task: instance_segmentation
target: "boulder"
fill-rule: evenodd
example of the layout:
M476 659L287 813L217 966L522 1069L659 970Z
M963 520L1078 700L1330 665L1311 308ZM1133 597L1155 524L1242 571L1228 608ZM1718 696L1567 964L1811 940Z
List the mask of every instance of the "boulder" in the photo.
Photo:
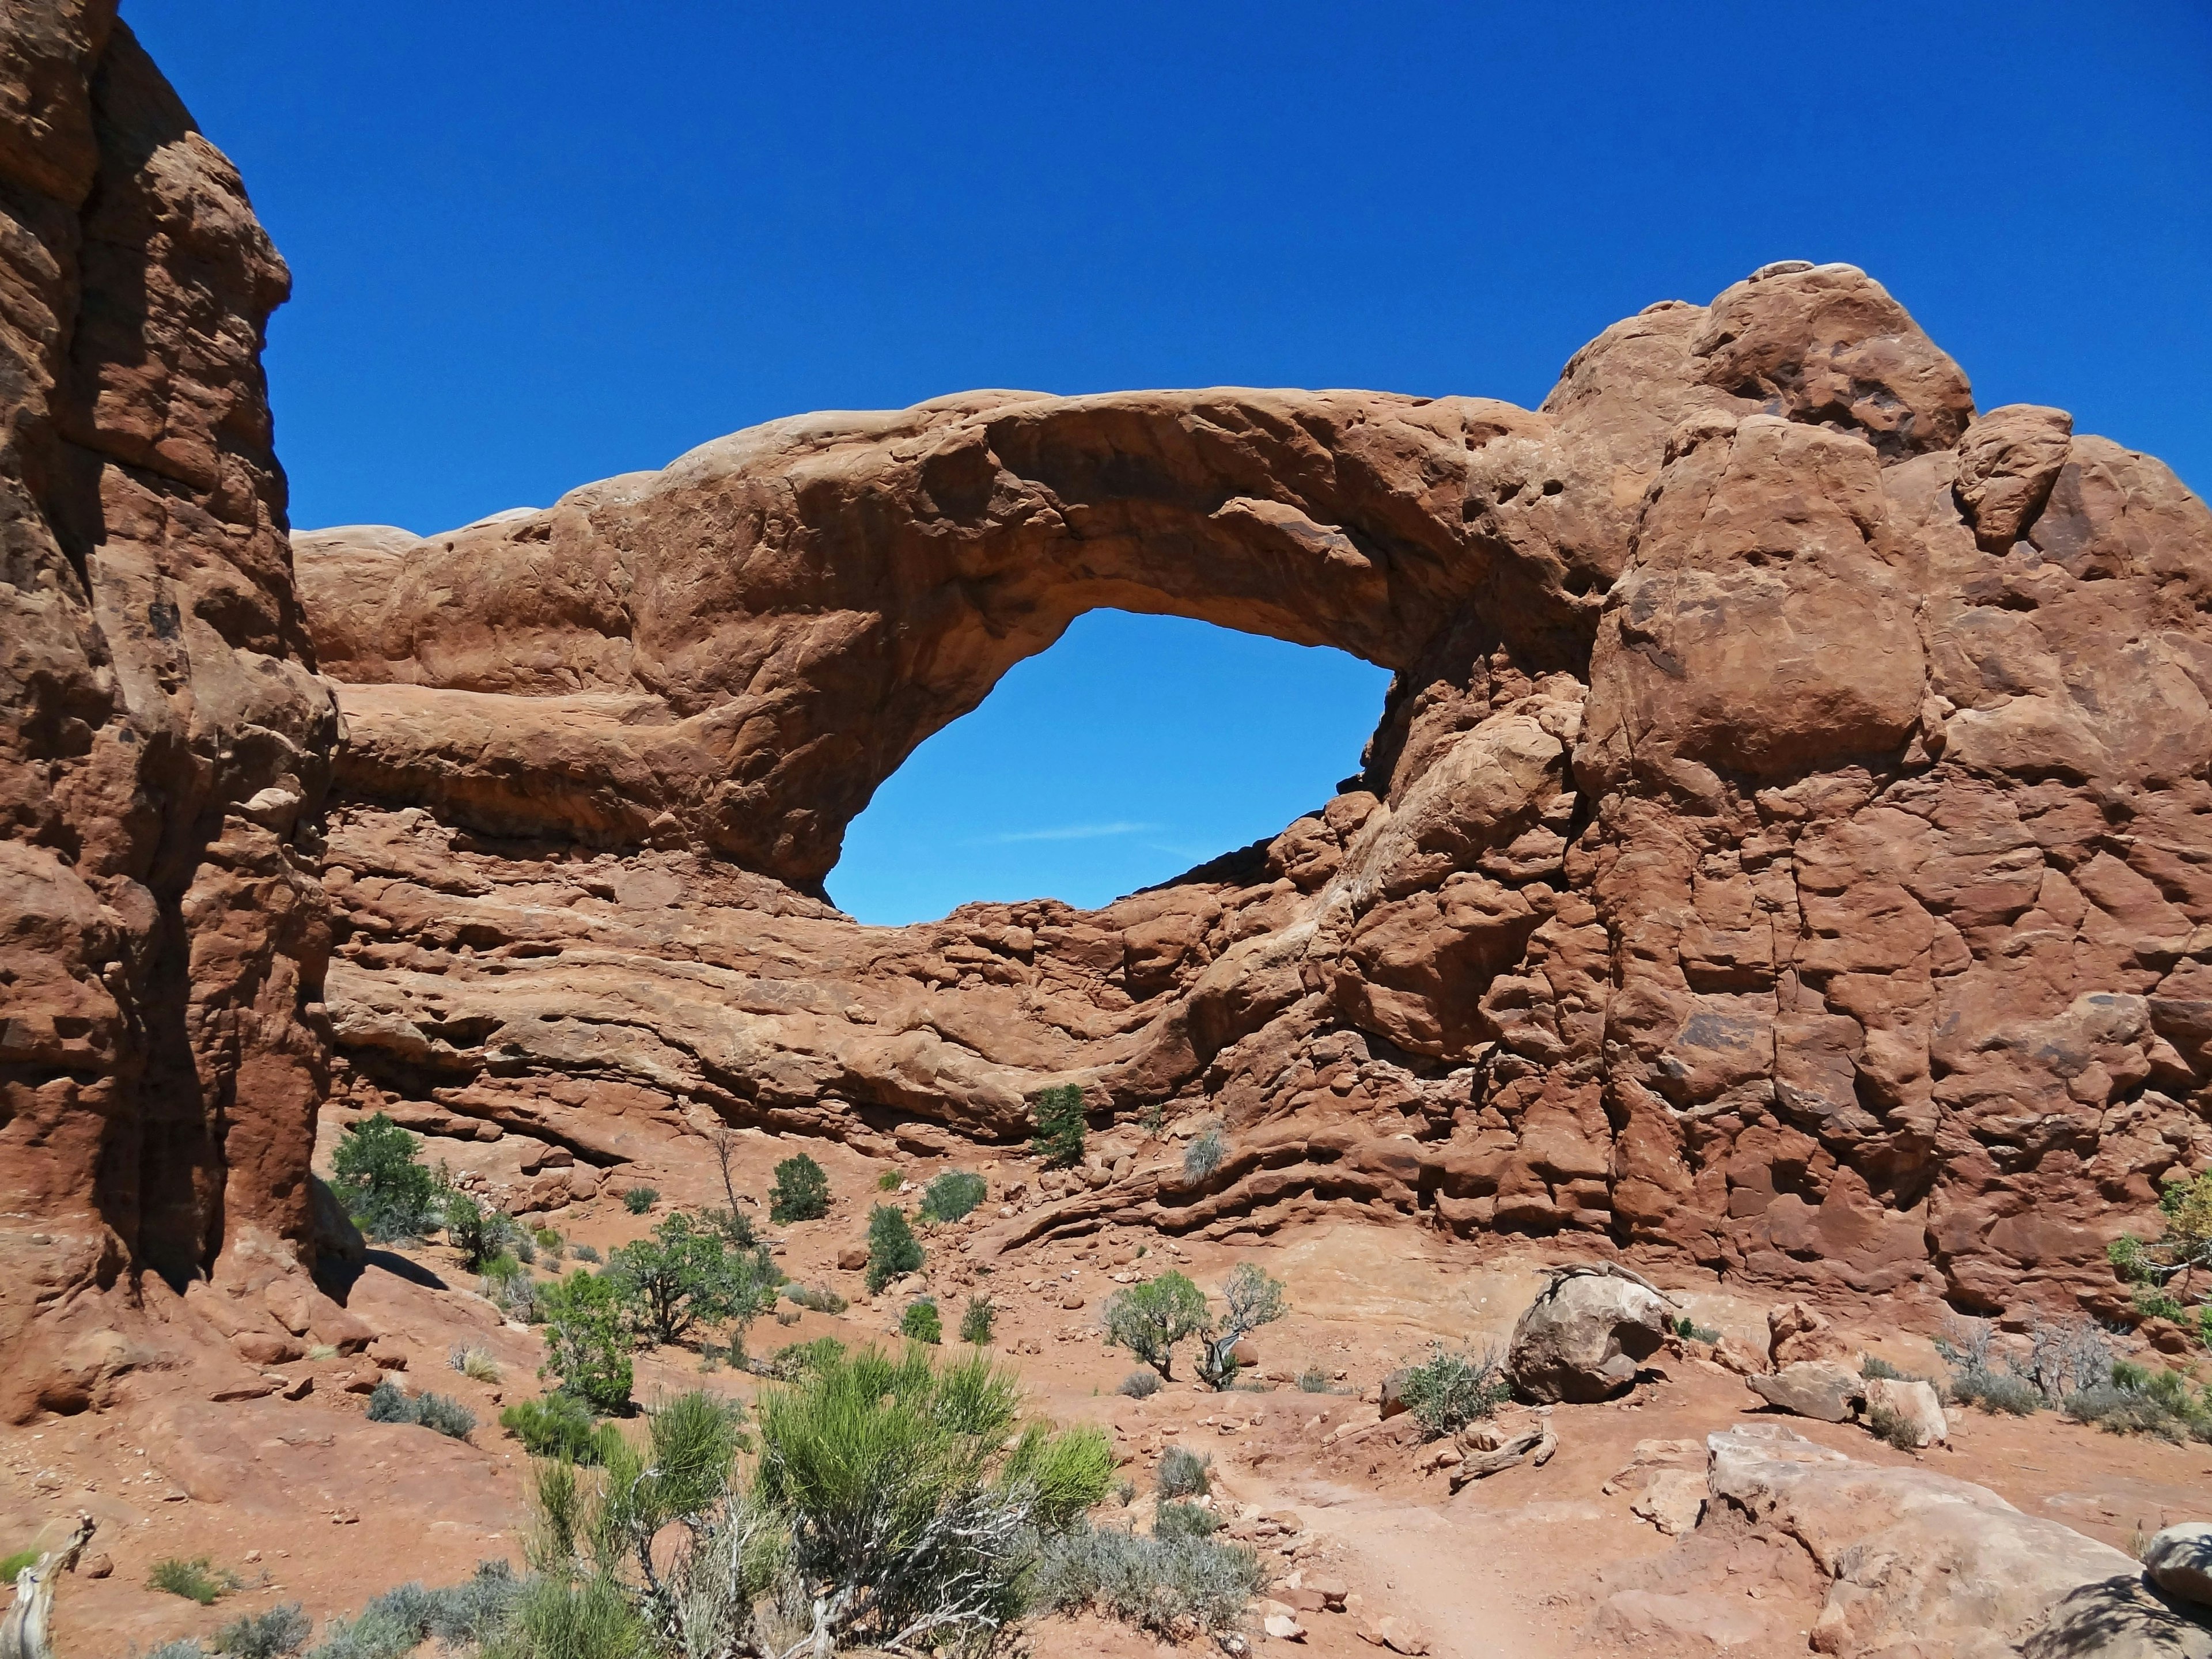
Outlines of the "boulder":
M1987 1489L1916 1466L1876 1466L1819 1446L1778 1423L1746 1424L1709 1437L1707 1526L1724 1514L1728 1524L1782 1537L1808 1553L1828 1583L1810 1641L1818 1652L1843 1656L1907 1653L1962 1659L2014 1659L2022 1650L2045 1659L2101 1651L2094 1647L2014 1647L2040 1629L2077 1590L2140 1577L2136 1564L2123 1553L2045 1517L2023 1514Z
M1877 1411L1887 1412L1909 1429L1910 1432L1896 1438L1909 1439L1915 1449L1948 1441L1948 1422L1934 1385L1927 1381L1880 1378L1864 1379L1864 1408L1870 1425Z
M1534 1304L1519 1317L1510 1344L1507 1364L1516 1394L1529 1401L1588 1403L1606 1399L1631 1386L1644 1361L1659 1350L1667 1337L1669 1302L1647 1282L1621 1268L1610 1267L1554 1268Z
M841 1271L858 1271L865 1269L868 1263L869 1251L867 1245L864 1243L847 1243L840 1249L836 1263Z
M1823 1359L1849 1362L1856 1358L1851 1345L1835 1333L1829 1321L1799 1301L1771 1308L1767 1316L1769 1363L1775 1370L1798 1362Z
M2118 1576L2079 1587L2061 1601L2039 1629L2018 1646L2020 1659L2212 1659L2212 1626L2198 1609L2134 1577Z
M2170 1595L2202 1606L2212 1607L2212 1523L2186 1522L2168 1526L2152 1536L2142 1558L2145 1571L2158 1587Z
M1792 1414L1840 1424L1851 1419L1866 1393L1866 1380L1848 1367L1829 1359L1793 1362L1773 1373L1747 1376L1746 1385L1769 1404Z

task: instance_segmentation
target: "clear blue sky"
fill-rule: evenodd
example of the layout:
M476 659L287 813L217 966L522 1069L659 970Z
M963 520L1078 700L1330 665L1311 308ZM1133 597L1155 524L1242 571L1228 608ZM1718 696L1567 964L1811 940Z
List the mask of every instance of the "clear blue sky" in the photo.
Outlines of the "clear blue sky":
M297 525L388 521L427 532L672 456L714 434L808 408L894 406L978 385L1063 392L1213 384L1346 386L1539 401L1571 351L1610 321L1664 296L1703 300L1768 258L1849 259L1875 273L1968 369L1983 406L2026 399L2071 408L2081 427L2161 454L2201 491L2212 475L2212 9L2202 2L1994 4L1116 4L781 5L125 0L124 12L246 180L296 277L268 356ZM1091 903L1278 828L1353 768L1383 677L1345 658L1169 621L1095 615L915 756L857 824L830 891L866 920L919 918L967 898L1049 893Z

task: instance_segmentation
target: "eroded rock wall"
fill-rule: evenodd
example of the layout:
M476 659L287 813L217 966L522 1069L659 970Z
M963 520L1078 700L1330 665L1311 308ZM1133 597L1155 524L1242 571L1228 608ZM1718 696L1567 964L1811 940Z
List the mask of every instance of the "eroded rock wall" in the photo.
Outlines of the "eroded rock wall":
M981 392L891 414L803 416L439 538L357 527L296 538L303 594L351 724L330 854L346 933L331 981L349 1097L447 1125L504 1121L611 1161L611 1118L682 1133L719 1117L915 1145L1018 1137L1036 1086L1078 1080L1118 1154L1003 1222L1002 1239L1129 1215L1176 1228L1266 1226L1356 1203L1465 1232L1559 1232L1795 1285L1942 1295L1978 1309L2116 1298L2101 1244L2150 1208L2160 1177L2212 1154L2212 892L2206 890L2212 514L2163 467L2030 406L1975 415L1967 379L1876 283L1852 268L1784 263L1700 305L1658 304L1585 347L1539 411L1479 399L1227 391L1062 399ZM1360 774L1275 841L1090 915L1050 903L969 906L939 925L864 929L812 898L850 818L906 754L1089 607L1168 611L1356 652L1397 672ZM1199 1182L1142 1121L1188 1129L1208 1114L1226 1122L1229 1156Z
M313 1027L329 942L315 829L338 726L293 589L285 506L259 359L264 321L290 281L229 163L204 137L108 3L14 0L0 15L0 1413L79 1407L146 1354L131 1322L145 1296L214 1273L297 1272L313 1255L307 1159L326 1078L326 1045Z

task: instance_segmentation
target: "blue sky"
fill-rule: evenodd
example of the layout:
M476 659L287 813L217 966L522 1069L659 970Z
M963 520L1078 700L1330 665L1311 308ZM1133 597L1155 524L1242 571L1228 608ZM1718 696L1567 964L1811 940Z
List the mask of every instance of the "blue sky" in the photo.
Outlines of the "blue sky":
M671 457L716 434L807 408L896 406L977 385L1062 392L1209 384L1346 386L1539 401L1568 355L1609 321L1665 296L1703 300L1768 258L1850 259L1877 275L1968 369L1983 406L2030 400L2071 408L2081 427L2162 455L2201 491L2212 463L2212 10L2196 0L2094 4L1483 4L760 5L125 0L124 11L247 185L296 278L268 355L296 524L388 521L427 532ZM1345 658L1164 619L1094 616L915 755L857 824L831 893L869 921L935 915L962 899L1048 894L1092 903L1279 827L1353 768L1383 677Z

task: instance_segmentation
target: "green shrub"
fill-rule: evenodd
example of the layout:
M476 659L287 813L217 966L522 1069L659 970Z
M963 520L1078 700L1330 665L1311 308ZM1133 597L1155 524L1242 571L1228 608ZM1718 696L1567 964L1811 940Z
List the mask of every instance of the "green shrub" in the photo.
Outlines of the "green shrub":
M537 1322L539 1318L536 1283L520 1261L511 1254L502 1254L484 1263L478 1289L506 1317L525 1322Z
M630 1325L644 1340L656 1345L678 1342L696 1326L735 1323L740 1333L772 1304L781 1275L764 1246L748 1251L732 1250L720 1233L696 1227L689 1216L679 1211L666 1218L648 1237L611 1251L606 1269Z
M1164 1637L1182 1635L1186 1620L1215 1634L1235 1631L1266 1578L1256 1553L1211 1538L1142 1536L1113 1528L1093 1528L1085 1526L1046 1541L1036 1570L1033 1601L1042 1609L1073 1613L1087 1607Z
M1479 1419L1488 1418L1511 1396L1494 1351L1478 1358L1466 1352L1450 1351L1437 1342L1428 1359L1407 1370L1399 1391L1428 1440L1455 1433Z
M1869 1407L1865 1419L1867 1427L1873 1435L1900 1450L1917 1451L1920 1443L1917 1428L1911 1418L1886 1404L1876 1403Z
M974 1211L986 1198L988 1186L981 1176L972 1172L955 1170L940 1175L927 1184L918 1212L924 1220L940 1222L956 1221Z
M2112 1364L2109 1380L2072 1393L2063 1406L2067 1417L2118 1434L2148 1434L2178 1443L2188 1439L2212 1442L2212 1391L2193 1392L2188 1378L2180 1372L2163 1368L2154 1369L2124 1361Z
M827 1176L817 1162L802 1152L776 1164L770 1194L770 1220L778 1224L822 1218L827 1213L830 1193Z
M411 1397L388 1376L379 1382L369 1396L367 1413L368 1421L421 1425L453 1438L466 1439L475 1425L474 1415L453 1398L428 1392Z
M648 1185L634 1185L625 1190L622 1195L623 1203L630 1214L641 1216L651 1210L660 1196L659 1190Z
M528 1455L590 1466L605 1463L610 1437L619 1437L612 1424L595 1424L589 1407L577 1396L556 1390L542 1399L520 1401L503 1408L499 1418L501 1427L520 1442Z
M147 1587L189 1599L202 1605L211 1605L221 1597L234 1593L241 1587L241 1581L230 1571L213 1565L210 1558L204 1555L186 1559L167 1557L155 1563L149 1572Z
M1032 1149L1048 1168L1071 1166L1081 1161L1086 1129L1081 1089L1075 1085L1060 1085L1042 1089L1033 1099L1036 1128Z
M798 1305L811 1310L830 1315L839 1315L848 1311L849 1302L832 1289L787 1283L782 1288L782 1295Z
M1118 1292L1109 1298L1103 1311L1107 1343L1127 1349L1139 1361L1152 1367L1162 1380L1171 1380L1172 1352L1178 1344L1206 1330L1206 1310L1204 1296L1186 1275L1174 1270Z
M924 1254L903 1212L893 1206L877 1206L872 1210L868 1227L869 1257L866 1279L871 1293L879 1293L892 1279L919 1270L924 1262Z
M508 1215L482 1205L468 1194L447 1188L441 1196L441 1209L448 1241L462 1255L464 1268L475 1272L510 1247L526 1243L529 1237Z
M374 1240L421 1237L438 1224L440 1185L437 1176L419 1162L419 1140L382 1113L375 1113L347 1127L333 1155L331 1187L358 1224Z
M596 1412L611 1416L628 1413L634 1376L629 1353L631 1335L617 1289L610 1279L579 1269L542 1287L538 1300L545 1319L547 1356L539 1376L556 1378L562 1391L574 1395Z
M246 1614L221 1628L214 1638L216 1652L240 1659L285 1659L304 1647L313 1629L301 1603L293 1602L276 1606L259 1614Z
M1153 1536L1164 1539L1178 1537L1203 1538L1209 1536L1221 1526L1221 1521L1211 1510L1194 1504L1176 1501L1162 1503L1156 1510L1153 1525Z
M1159 1374L1152 1370L1135 1370L1126 1376L1117 1389L1119 1393L1133 1399L1146 1399L1157 1393L1163 1385Z
M472 1578L459 1585L429 1590L418 1583L405 1583L372 1599L354 1620L333 1619L325 1625L324 1638L307 1659L404 1659L433 1637L448 1651L474 1646L490 1653L496 1640L507 1632L509 1616L525 1587L504 1560L480 1563ZM534 1659L544 1659L548 1650L524 1649Z
M834 1338L822 1337L805 1343L789 1344L755 1368L762 1374L778 1381L793 1382L842 1363L847 1352L844 1344Z
M1717 1328L1702 1327L1697 1324L1692 1316L1686 1314L1674 1317L1668 1322L1674 1334L1683 1340L1698 1341L1710 1344L1719 1342L1723 1334Z
M24 1569L36 1565L43 1552L34 1548L17 1552L0 1559L0 1584L12 1586L16 1578Z
M903 1182L903 1178L896 1170L888 1170L879 1174L875 1185L879 1191L890 1192L897 1190Z
M732 1247L739 1249L751 1249L760 1243L751 1216L743 1209L709 1207L700 1211L700 1223L721 1236Z
M1194 1182L1202 1182L1218 1170L1225 1157L1227 1146L1218 1127L1209 1127L1190 1140L1186 1146L1182 1160L1182 1169L1186 1180Z
M2139 1316L2191 1322L2190 1301L2203 1301L2206 1275L2212 1274L2212 1168L2193 1176L2178 1176L2169 1182L2160 1194L2161 1231L2159 1239L2150 1242L2125 1235L2107 1245L2108 1256L2121 1278L2137 1285L2134 1302ZM2212 1303L2198 1316L2211 1343ZM2175 1291L2185 1288L2188 1300Z
M993 1340L996 1312L995 1304L988 1295L970 1295L963 1311L958 1335L963 1342L979 1346L990 1343Z
M1960 1403L1976 1405L1990 1414L2032 1415L2049 1402L2027 1378L2008 1373L1983 1372L1956 1374L1947 1388L1951 1399Z
M1206 1495L1210 1490L1211 1459L1180 1446L1170 1446L1162 1454L1156 1476L1157 1491L1163 1500Z
M908 1339L933 1346L942 1344L942 1328L939 1310L933 1298L919 1298L908 1305L902 1316L901 1334Z

